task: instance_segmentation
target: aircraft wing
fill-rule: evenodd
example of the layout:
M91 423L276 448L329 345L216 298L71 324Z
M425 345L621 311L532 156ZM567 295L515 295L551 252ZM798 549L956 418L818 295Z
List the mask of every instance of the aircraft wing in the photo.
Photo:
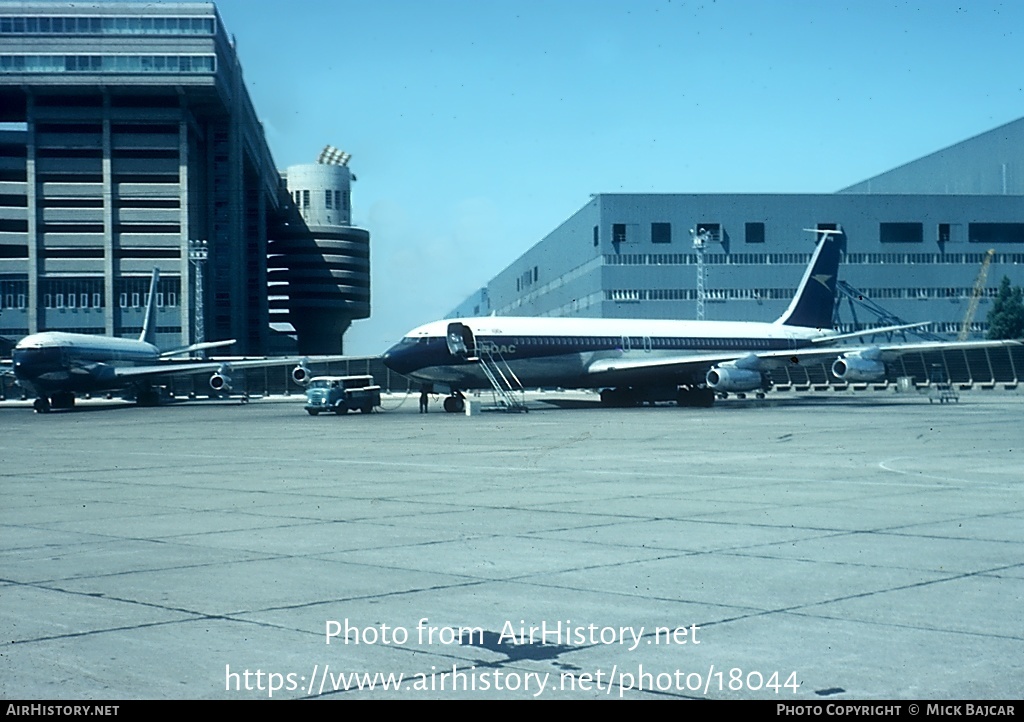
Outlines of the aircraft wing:
M702 383L708 370L717 365L743 360L764 370L821 358L828 355L835 359L842 352L835 349L828 349L811 348L804 350L791 350L754 353L749 351L685 354L644 359L613 359L607 358L593 361L586 369L587 377L597 386L622 386L669 383L679 384Z
M758 352L746 351L685 354L647 358L616 359L606 358L592 361L586 369L587 377L597 386L635 385L665 383L701 383L710 368L723 364L734 363L743 367L766 371L809 364L830 363L841 356L868 354L884 363L896 363L906 355L1006 348L1023 345L1020 341L974 341L970 342L928 342L905 344L843 345L806 347L801 349Z
M316 357L277 357L255 358L228 358L186 361L169 361L146 366L118 367L114 369L114 377L127 381L142 380L164 376L187 375L205 373L212 373L229 370L252 368L263 368L281 366L295 366L313 364L335 363L355 358L343 356L318 356Z
M791 364L806 361L822 362L842 356L867 353L876 354L879 360L889 363L893 363L910 354L939 353L1018 347L1022 345L1021 341L1009 340L986 340L984 341L965 341L937 342L933 341L914 343L841 345L803 349L797 351L766 354L758 354L759 357L765 357L771 369L773 361L776 368L780 361L784 361L792 356Z
M616 359L606 358L593 361L586 369L587 378L593 381L595 386L623 386L653 383L682 383L699 382L710 367L739 358L744 354L697 354L645 359Z

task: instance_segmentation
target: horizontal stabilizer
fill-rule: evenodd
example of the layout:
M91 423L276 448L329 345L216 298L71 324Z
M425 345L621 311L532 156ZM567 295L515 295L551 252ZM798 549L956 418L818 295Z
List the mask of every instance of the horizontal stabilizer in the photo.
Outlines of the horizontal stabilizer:
M235 339L206 342L195 344L185 347L161 353L160 358L168 358L190 353L197 351L228 346L237 343Z

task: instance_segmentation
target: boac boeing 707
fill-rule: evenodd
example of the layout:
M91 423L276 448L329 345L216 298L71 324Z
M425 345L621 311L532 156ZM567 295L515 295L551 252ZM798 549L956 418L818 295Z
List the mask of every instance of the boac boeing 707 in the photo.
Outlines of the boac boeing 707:
M1013 341L943 342L840 346L840 341L927 325L909 324L843 334L833 330L837 277L843 234L836 231L818 231L822 236L792 300L785 312L774 322L573 318L487 317L435 321L412 330L383 356L387 367L425 384L444 387L453 394L444 400L446 411L458 411L462 405L461 390L489 388L497 382L516 388L552 387L601 389L601 402L615 406L672 399L684 406L711 406L718 394L755 392L760 395L771 387L772 370L810 362L831 364L831 373L842 382L871 382L885 377L887 365L910 353L1020 345Z

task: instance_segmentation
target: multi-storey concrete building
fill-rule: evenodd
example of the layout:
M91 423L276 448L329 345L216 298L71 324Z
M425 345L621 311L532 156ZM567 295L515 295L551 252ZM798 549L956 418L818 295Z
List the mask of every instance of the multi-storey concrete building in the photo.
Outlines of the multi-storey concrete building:
M911 321L933 320L939 333L958 333L987 251L993 249L984 297L992 296L1005 275L1016 285L1024 284L1024 118L835 194L600 194L461 305L450 315L527 315L664 318L696 318L698 305L697 253L693 243L696 232L707 231L705 250L705 318L719 320L772 320L784 310L808 261L814 239L805 229L843 228L848 242L840 277L890 313ZM969 325L976 336L986 330L986 297ZM857 305L838 308L841 326L850 328ZM859 322L876 320L861 308Z
M237 55L213 3L96 3L20 2L0 6L0 336L18 336L48 329L130 336L139 332L152 267L160 267L158 342L171 347L193 342L196 291L188 251L190 241L206 241L203 300L206 339L237 338L236 353L265 353L270 340L267 266L268 240L277 233L294 241L310 231L288 214L294 211L244 85ZM299 331L300 336L334 336L333 351L341 348L337 335L348 322L330 311ZM320 304L342 318L351 310L336 301L347 292L343 282L320 288ZM306 306L300 303L291 316L299 321ZM368 279L363 291L368 306Z

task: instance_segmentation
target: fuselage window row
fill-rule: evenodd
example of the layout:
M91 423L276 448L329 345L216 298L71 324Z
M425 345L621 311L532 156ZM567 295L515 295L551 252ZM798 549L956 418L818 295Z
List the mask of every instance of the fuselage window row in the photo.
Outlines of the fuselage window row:
M579 351L626 350L646 350L659 349L663 350L736 349L744 348L769 349L795 348L794 342L786 339L740 338L690 338L668 337L533 337L480 336L477 340L479 350L515 354L518 349L530 347L564 347Z

